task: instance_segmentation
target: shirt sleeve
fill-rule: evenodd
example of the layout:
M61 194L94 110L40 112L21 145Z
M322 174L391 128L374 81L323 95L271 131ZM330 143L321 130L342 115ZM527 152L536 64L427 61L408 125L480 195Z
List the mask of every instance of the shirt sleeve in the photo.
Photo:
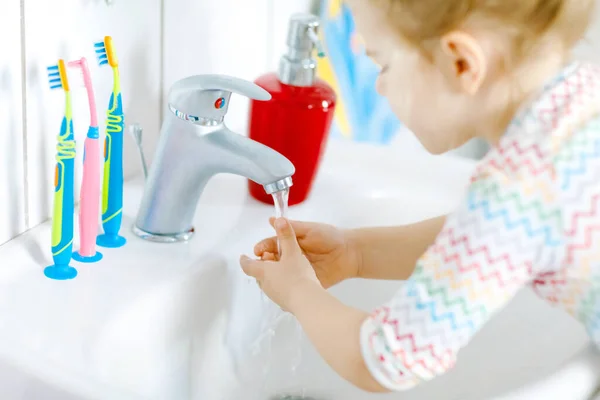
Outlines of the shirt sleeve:
M377 308L363 324L361 331L361 347L366 365L376 380L383 386L392 391L406 390L446 372L455 364L458 353L493 315L507 304L521 288L531 282L537 274L559 263L563 247L560 210L556 205L552 180L536 179L511 181L500 173L487 174L471 181L464 203L456 212L448 217L444 227L434 243L418 261L415 271L390 302Z

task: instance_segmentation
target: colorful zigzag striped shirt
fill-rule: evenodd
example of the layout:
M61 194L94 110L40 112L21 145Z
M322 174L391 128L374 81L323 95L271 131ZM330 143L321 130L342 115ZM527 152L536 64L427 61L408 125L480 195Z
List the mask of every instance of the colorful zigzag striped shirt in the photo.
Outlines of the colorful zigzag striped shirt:
M366 365L377 380L390 390L404 390L442 374L454 365L458 353L494 314L501 309L527 284L548 302L563 308L583 323L593 340L600 344L600 68L587 64L573 63L547 85L532 104L517 115L500 141L479 164L473 176L462 204L447 220L436 240L418 261L415 271L390 302L376 309L364 323L361 332L361 346Z

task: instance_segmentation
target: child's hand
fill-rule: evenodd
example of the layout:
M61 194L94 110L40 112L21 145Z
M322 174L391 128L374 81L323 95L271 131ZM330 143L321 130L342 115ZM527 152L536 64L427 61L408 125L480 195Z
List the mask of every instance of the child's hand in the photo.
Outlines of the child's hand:
M285 218L280 218L275 221L275 228L280 242L282 258L278 261L253 260L245 256L241 256L240 263L244 272L248 275L255 278L259 286L269 298L279 305L284 310L293 312L291 305L295 294L305 288L314 286L321 287L316 275L307 258L303 255L296 239L296 235L290 223Z
M313 267L318 278L324 288L328 288L346 279L356 277L359 269L359 249L351 241L347 232L332 226L324 224L305 222L289 221L296 235L298 243L304 254ZM277 260L277 237L272 237L259 242L254 249L255 255L264 260ZM276 218L271 218L269 223L274 224Z
M360 333L364 322L369 316L366 312L345 305L322 287L315 272L299 246L293 226L285 219L279 218L274 223L282 254L280 261L252 260L245 256L241 257L240 264L247 275L254 277L265 294L281 307L285 311L292 313L300 323L304 331L328 364L347 380L366 390L382 392L386 390L371 375L362 356ZM276 245L271 249L276 252ZM316 224L310 225L324 227Z

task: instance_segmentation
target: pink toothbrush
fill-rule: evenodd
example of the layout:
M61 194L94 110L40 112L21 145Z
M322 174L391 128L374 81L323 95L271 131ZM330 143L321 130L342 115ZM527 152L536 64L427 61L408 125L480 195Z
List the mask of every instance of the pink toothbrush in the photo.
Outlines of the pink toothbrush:
M69 62L69 67L80 69L88 97L90 112L90 126L84 144L83 177L80 198L80 213L79 217L80 243L79 251L73 254L73 260L89 263L96 262L102 259L102 254L96 251L96 240L98 233L98 222L100 206L101 162L101 154L96 106L91 77L86 58Z

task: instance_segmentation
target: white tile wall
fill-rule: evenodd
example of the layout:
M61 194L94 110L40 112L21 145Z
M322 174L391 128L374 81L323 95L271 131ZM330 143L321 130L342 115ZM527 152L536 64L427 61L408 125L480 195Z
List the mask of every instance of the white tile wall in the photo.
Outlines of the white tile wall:
M0 14L0 76L0 244L23 231L25 226L24 187L23 158L23 132L21 70L21 52L20 39L21 31L19 2L15 1L3 2Z
M127 123L140 122L145 129L144 144L148 158L152 158L164 108L164 98L169 88L176 80L191 74L210 73L224 73L251 80L268 71L276 69L284 44L288 18L290 14L315 8L316 0L220 0L112 0L113 6L107 7L104 0L12 0L3 2L0 17L0 36L9 39L0 42L0 244L49 218L52 199L52 177L55 142L62 116L62 96L57 92L49 92L46 80L46 66L55 63L59 57L70 59L84 55L91 61L101 122L110 90L110 70L95 68L92 43L106 35L113 35L121 63L125 109ZM245 133L248 100L235 96L227 120L231 128ZM600 62L600 23L595 24L586 41L578 49L578 55ZM87 129L88 119L83 90L75 92L77 104L75 118L76 134L81 147ZM138 156L132 141L128 136L125 141L125 167L128 176L140 171Z

